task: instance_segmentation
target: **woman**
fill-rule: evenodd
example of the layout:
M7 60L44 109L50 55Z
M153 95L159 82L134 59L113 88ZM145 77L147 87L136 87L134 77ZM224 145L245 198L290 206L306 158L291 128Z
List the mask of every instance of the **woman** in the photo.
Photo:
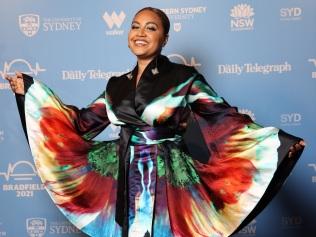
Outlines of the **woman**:
M153 8L144 8L135 14L128 37L128 46L137 58L137 66L130 73L109 79L106 90L88 108L80 110L73 106L63 104L49 88L28 76L19 73L13 78L7 77L13 90L16 94L21 117L39 174L54 202L72 223L90 236L131 236L135 237L152 236L158 237L169 236L187 237L192 236L229 236L250 221L267 204L286 178L302 151L304 144L302 140L273 127L264 128L255 123L246 115L240 114L213 91L200 73L190 67L173 63L160 53L168 38L170 24L168 18L161 10ZM198 124L208 153L207 157L198 160L193 158L183 140L183 136L190 119ZM91 140L110 123L122 126L119 140L103 142Z

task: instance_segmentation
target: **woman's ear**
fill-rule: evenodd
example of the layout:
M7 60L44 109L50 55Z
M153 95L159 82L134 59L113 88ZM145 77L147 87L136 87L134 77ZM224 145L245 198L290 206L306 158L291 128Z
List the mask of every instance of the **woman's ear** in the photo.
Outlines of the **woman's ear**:
M170 35L166 35L163 43L162 46L163 47L167 44L169 36Z

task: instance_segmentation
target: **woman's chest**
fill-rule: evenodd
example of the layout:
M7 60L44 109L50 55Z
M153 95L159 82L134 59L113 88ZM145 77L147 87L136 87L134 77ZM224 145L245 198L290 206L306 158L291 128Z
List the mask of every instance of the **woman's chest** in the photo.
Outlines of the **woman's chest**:
M166 122L170 122L172 118L176 118L178 113L187 106L186 101L186 96L190 82L190 79L179 83L179 80L173 80L169 77L164 77L144 77L140 79L137 86L135 85L135 81L127 78L118 78L109 85L107 89L107 93L112 109L118 120L128 124L133 123L137 124L142 123L152 126L162 124Z

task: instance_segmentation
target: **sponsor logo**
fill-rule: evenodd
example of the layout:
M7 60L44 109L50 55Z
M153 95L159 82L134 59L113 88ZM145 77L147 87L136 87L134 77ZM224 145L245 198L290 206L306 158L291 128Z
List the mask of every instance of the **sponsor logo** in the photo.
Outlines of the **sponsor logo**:
M19 16L19 26L22 33L28 37L32 37L36 35L40 29L45 32L63 32L67 31L70 32L79 31L81 26L81 18L79 17L54 17L50 18L44 17L40 21L40 16L36 14L24 14ZM42 22L41 24L39 23Z
M255 115L251 110L242 108L238 108L238 112L244 114L248 115L254 122L256 119Z
M282 127L283 126L300 126L301 124L302 119L302 115L299 113L289 113L285 114L281 114L280 119Z
M4 139L4 131L2 130L0 130L0 144Z
M230 14L231 18L230 25L232 31L252 30L253 30L254 26L254 18L253 16L255 15L254 10L250 5L246 4L238 4L231 9Z
M167 14L170 20L178 20L176 21L183 20L192 20L197 15L205 14L207 10L207 7L205 6L197 6L195 7L190 7L174 8L170 8L160 9L162 10Z
M196 67L200 67L201 65L201 64L195 61L197 60L193 57L192 56L189 62L184 56L183 56L179 54L172 54L168 55L168 57L171 61L182 64L189 66Z
M290 72L292 69L292 65L287 62L282 63L284 64L263 64L255 63L235 64L221 64L217 65L219 75L228 74L233 74L240 75L243 73L257 73L265 75L267 75L271 73L277 73L281 74L286 72Z
M123 23L126 17L126 15L122 10L118 15L114 10L111 14L111 15L107 12L104 13L102 17L105 22L110 30L106 31L106 34L109 35L113 36L116 35L122 35L124 32L124 30L120 30L121 26ZM116 26L114 29L112 28L115 26Z
M316 69L316 58L310 58L309 60L308 58L308 62L312 63ZM316 71L313 71L312 74L312 78L315 79L316 79Z
M290 8L281 8L280 11L280 20L284 21L301 20L302 18L301 19L302 12L302 8L298 7L292 7Z
M256 230L257 226L255 218L253 221L252 221L246 226L238 232L238 237L239 235L242 236L255 236L256 234Z
M0 177L3 177L7 183L3 184L2 188L3 192L15 192L17 197L23 198L28 197L34 197L34 191L39 191L44 190L44 185L39 183L29 183L34 180L32 179L37 176L35 168L31 162L22 160L13 164L9 163L8 166L7 171L3 172L0 172Z
M33 237L43 237L45 234L46 230L46 226L47 220L44 218L30 218L26 219L26 228L28 235L28 236Z
M40 67L39 63L37 62L35 63L35 67L32 67L31 63L24 59L15 59L10 62L4 62L4 64L3 71L0 71L0 74L3 79L5 79L5 75L14 75L15 73L15 71L20 71L25 74L37 76L40 72L43 72L47 70L45 69Z
M2 222L0 222L0 237L8 236L7 235L7 234L5 230L3 230L2 226Z
M56 235L61 236L59 235L74 234L81 234L82 232L73 225L71 223L67 222L51 222L49 226L48 233L51 235Z
M182 24L180 22L176 22L173 24L173 28L175 32L180 32L182 28Z
M80 17L66 17L58 18L54 17L56 18L43 18L43 21L42 28L44 32L73 32L78 31L80 30L82 21Z
M31 37L37 34L38 31L40 26L40 19L39 15L33 14L25 14L19 16L19 26L22 33L28 37Z
M308 167L311 167L314 171L316 174L316 163L310 163L309 162ZM312 183L316 183L316 175L313 175L312 178Z
M45 69L40 67L39 63L36 62L35 67L32 67L31 63L24 59L15 59L10 62L4 62L3 70L1 71L0 72L0 76L4 79L5 79L5 75L14 75L15 73L15 71L20 71L25 74L37 76L40 73L38 72L43 72L47 70ZM10 89L10 87L9 83L6 82L2 83L1 81L0 86L0 90L6 90Z
M103 71L100 69L90 69L85 71L81 70L63 70L61 71L63 80L78 80L83 81L87 79L96 80L101 80L99 79L107 80L112 77L115 76L119 76L126 73L130 71L128 68L126 71Z
M303 220L302 216L283 216L281 220L281 227L284 229L301 228L303 224Z

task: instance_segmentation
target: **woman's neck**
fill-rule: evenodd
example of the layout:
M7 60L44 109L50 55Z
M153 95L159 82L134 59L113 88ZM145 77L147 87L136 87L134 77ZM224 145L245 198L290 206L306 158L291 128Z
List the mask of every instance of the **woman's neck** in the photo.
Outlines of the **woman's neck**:
M137 84L139 80L145 69L152 60L156 57L158 56L156 54L154 57L146 58L147 59L143 58L145 59L139 58L137 60Z

